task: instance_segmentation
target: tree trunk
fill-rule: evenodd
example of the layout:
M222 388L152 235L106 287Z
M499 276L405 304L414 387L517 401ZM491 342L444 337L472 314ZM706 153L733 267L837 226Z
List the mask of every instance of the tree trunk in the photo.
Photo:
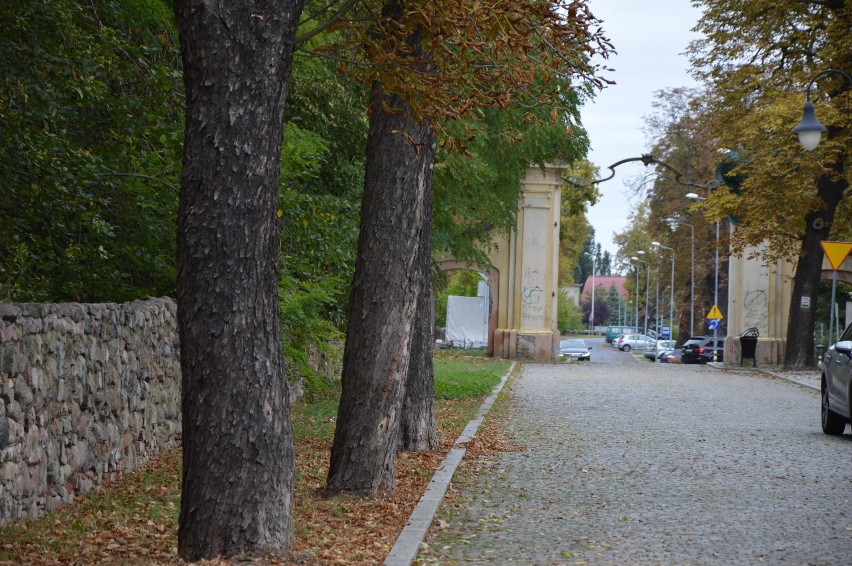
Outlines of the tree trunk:
M327 488L330 493L343 492L371 496L392 491L401 427L400 416L409 368L411 344L420 293L423 283L418 267L418 251L425 222L432 217L426 206L426 194L431 188L434 153L434 134L429 124L415 121L409 103L394 93L388 93L376 82L372 95L358 251L348 313L348 324L342 372L342 390L331 457ZM399 23L405 13L404 1L388 0L383 4L382 18ZM412 55L420 57L421 33L417 28L404 39ZM384 30L387 34L403 26L391 25ZM389 39L389 49L396 45Z
M822 174L817 183L818 194L823 200L823 208L806 216L806 230L802 241L801 254L795 272L788 325L784 364L785 369L794 369L806 367L815 367L814 346L813 338L815 334L817 308L815 303L819 287L824 253L819 242L828 239L836 209L848 187L848 181L841 175L844 169L845 154L841 154L839 159L830 167L834 175ZM802 308L802 297L809 297L811 306L807 310Z
M422 285L417 302L417 309L412 340L409 368L402 411L400 449L407 451L424 451L438 449L434 395L434 380L433 351L434 347L431 272L432 261L431 214L431 182L424 192L424 212L427 216L424 220L417 255L417 276ZM434 138L430 143L434 145Z
M413 124L408 104L396 96L383 94L377 85L372 100L360 234L354 279L350 297L349 316L342 375L342 392L331 456L328 486L330 493L344 491L371 496L392 491L396 452L400 430L400 414L409 365L411 342L418 300L423 283L417 265L418 247L426 216L424 194L431 181L433 156L432 131L429 124Z
M183 475L178 547L180 556L188 561L225 556L283 555L292 539L291 509L294 473L293 435L289 417L288 384L284 374L279 323L277 262L278 234L276 219L283 113L290 74L294 38L303 0L277 2L176 0L174 7L181 40L187 110L177 241L177 295L181 354L183 430Z

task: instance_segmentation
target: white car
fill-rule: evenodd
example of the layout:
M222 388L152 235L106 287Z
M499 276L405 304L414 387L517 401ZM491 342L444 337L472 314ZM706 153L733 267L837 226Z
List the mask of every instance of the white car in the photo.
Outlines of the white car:
M617 339L617 346L620 350L629 352L633 349L638 349L643 350L651 343L655 340L649 336L640 334L627 334ZM615 345L616 341L613 342Z
M852 388L850 384L852 380L852 324L850 324L840 336L839 340L833 345L829 347L824 359L821 381L821 392L822 396L821 411L821 421L823 433L831 435L842 435L847 423L852 423Z

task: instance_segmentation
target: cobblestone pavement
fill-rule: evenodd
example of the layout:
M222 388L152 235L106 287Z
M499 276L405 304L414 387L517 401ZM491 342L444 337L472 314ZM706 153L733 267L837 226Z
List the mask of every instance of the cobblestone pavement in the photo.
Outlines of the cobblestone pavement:
M441 508L415 564L487 563L492 564L852 564L852 434L831 438L820 432L818 391L753 371L721 371L711 367L642 363L628 358L616 363L528 364L507 391L511 398L507 428L514 441L526 449L481 460L456 476L454 483L460 494Z

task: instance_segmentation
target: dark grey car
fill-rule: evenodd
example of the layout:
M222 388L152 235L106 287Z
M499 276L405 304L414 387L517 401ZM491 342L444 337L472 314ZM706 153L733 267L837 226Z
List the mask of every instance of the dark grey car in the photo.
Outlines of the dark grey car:
M850 384L852 380L852 324L850 324L840 336L839 340L833 345L829 347L824 359L821 382L822 401L821 406L821 421L823 432L832 435L839 435L843 433L847 423L852 421L852 388Z
M569 338L560 340L560 357L566 360L570 360L574 359L582 361L589 361L591 347L587 346L583 339L571 339Z

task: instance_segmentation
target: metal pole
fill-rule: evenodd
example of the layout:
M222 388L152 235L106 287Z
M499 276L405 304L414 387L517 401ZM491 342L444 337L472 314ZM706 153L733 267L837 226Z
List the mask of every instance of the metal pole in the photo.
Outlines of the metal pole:
M691 258L690 281L690 319L689 336L694 335L695 292L694 288L695 276L695 255L694 246L695 242L694 237L694 225L689 223L682 222L676 218L673 217L665 219L673 225L685 225L690 228L691 236Z
M720 221L716 220L716 239L715 262L714 294L714 306L718 307L718 287L719 265L719 231ZM718 326L714 327L713 361L717 362L717 350Z
M828 340L827 349L832 345L832 332L834 327L835 313L835 304L836 296L835 298L837 275L837 270L834 270L833 273L832 280L831 301L829 310L830 312L829 325Z
M647 334L648 330L648 312L649 308L648 304L649 294L649 282L650 272L649 265L646 264L646 288L645 305L644 328L644 333Z
M659 297L660 299L659 290L659 269L657 266L655 269L656 292L655 305L655 322L656 330L659 334L660 327L659 312Z
M636 268L636 291L635 296L636 294L635 303L635 326L638 331L639 325L639 278L638 265Z
M674 303L673 296L674 298L674 285L675 263L674 252L672 249L672 259L671 276L670 299L670 322L669 339L673 339L674 334L673 331L673 317L674 311L673 307Z
M594 333L595 297L595 284L596 262L596 257L594 254L592 257L593 261L592 282L592 286L591 301L592 299L590 318L590 329L593 335Z

